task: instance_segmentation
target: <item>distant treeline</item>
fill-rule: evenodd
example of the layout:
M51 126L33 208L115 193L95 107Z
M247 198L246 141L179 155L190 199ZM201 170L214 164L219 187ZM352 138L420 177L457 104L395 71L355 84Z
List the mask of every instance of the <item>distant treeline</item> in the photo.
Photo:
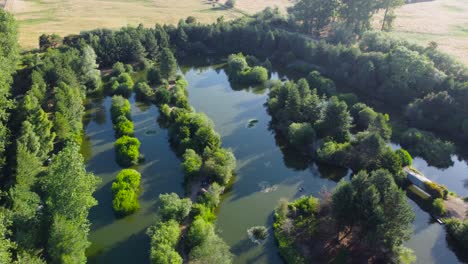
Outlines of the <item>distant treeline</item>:
M143 61L157 57L157 51L168 47L172 48L179 57L190 54L211 54L223 56L240 52L271 60L298 72L307 74L312 70L316 70L335 81L339 87L352 92L368 102L378 101L403 114L408 122L408 126L430 131L459 140L466 140L468 133L468 71L466 67L449 56L439 51L436 42L424 47L391 37L383 32L368 32L363 34L357 45L346 45L316 41L298 32L294 32L296 28L275 9L268 9L252 17L245 17L229 22L219 19L217 23L209 24L196 23L193 19L179 22L178 26L156 26L147 30L141 26L135 28L127 27L118 31L96 30L82 33L78 36L69 36L64 39L65 44L76 45L83 41L95 48L101 67L105 67L116 61L128 62Z

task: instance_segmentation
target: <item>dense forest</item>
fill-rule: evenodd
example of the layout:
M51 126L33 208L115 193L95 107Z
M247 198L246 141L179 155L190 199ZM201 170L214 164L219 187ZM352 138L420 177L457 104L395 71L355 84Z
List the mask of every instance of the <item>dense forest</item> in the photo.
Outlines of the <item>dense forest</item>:
M232 263L233 255L216 230L216 212L223 194L233 182L237 165L232 150L223 148L222 141L209 117L191 107L187 95L187 81L178 72L178 60L194 55L226 58L225 68L232 86L266 85L270 90L265 105L272 118L271 129L285 139L298 155L308 155L315 161L352 169L355 173L350 181L341 181L336 188L321 199L306 195L292 202L281 201L274 215L274 231L281 254L287 263L307 263L306 259L345 261L349 259L375 263L410 263L415 259L403 243L409 238L414 217L403 190L408 184L403 167L412 165L412 156L420 156L435 166L443 168L452 164L451 156L456 150L454 143L466 143L468 136L468 69L439 51L435 43L423 48L391 37L384 32L370 31L370 16L379 10L386 10L381 29L390 30L394 10L402 1L360 1L366 8L355 8L356 1L299 1L288 10L289 17L283 16L278 10L269 8L255 15L229 21L220 18L214 24L203 24L190 17L176 25L125 27L119 30L98 29L64 37L44 35L39 39L40 49L20 53L17 37L17 25L12 15L0 10L0 263L85 263L90 225L88 218L89 209L98 203L93 196L100 179L86 171L81 149L83 142L83 118L86 100L95 96L112 96L110 112L116 140L114 145L116 161L122 168L112 184L113 209L120 218L135 213L140 207L141 175L133 166L143 163L145 158L139 151L141 143L135 135L129 98L134 91L138 100L156 105L160 113L157 123L168 130L168 140L181 163L187 189L202 185L206 192L196 193L187 192L187 198L171 193L158 195L157 220L146 231L150 245L149 259L153 263ZM467 248L468 222L450 218L447 222L447 230L461 247ZM434 183L427 187L433 198L430 205L436 214L443 215L440 203L450 193L445 187ZM301 77L289 80L268 81L274 65L283 65ZM393 150L389 145L391 138L406 149ZM144 72L144 81L131 78L135 71ZM299 248L311 243L315 247L306 254ZM318 6L327 11L317 13L309 6Z

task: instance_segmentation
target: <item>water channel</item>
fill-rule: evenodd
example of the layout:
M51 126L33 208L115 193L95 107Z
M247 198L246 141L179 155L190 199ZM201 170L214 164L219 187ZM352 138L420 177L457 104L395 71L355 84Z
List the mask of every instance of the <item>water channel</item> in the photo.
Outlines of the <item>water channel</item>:
M272 226L273 210L281 198L291 200L302 195L320 196L321 190L331 190L339 180L350 176L350 170L314 164L298 156L281 146L281 142L268 127L271 118L263 105L266 101L268 90L263 88L233 90L223 69L216 66L182 67L188 86L190 104L198 111L206 113L214 122L216 131L221 134L224 146L233 150L238 161L237 176L231 191L226 194L218 212L217 228L222 238L230 245L235 256L235 263L283 263L277 252L272 232L263 244L258 245L249 240L246 229L258 225ZM92 223L90 239L93 244L88 251L89 263L148 263L149 240L144 232L154 219L156 197L161 193L172 192L183 194L181 164L167 143L167 130L160 128L157 123L158 112L156 107L137 103L132 96L132 116L135 123L135 132L141 143L141 151L145 156L145 162L137 168L142 174L143 191L140 197L141 208L136 214L122 219L116 218L112 210L112 197L110 186L120 169L115 162L113 144L115 140L109 113L110 98L91 100L86 123L88 170L103 179L95 195L100 204L92 209L89 217ZM415 251L419 263L460 263L448 244L444 227L438 224L414 202L409 200L415 212L414 233L407 245ZM445 185L462 196L467 196L468 167L465 161L460 161L454 156L454 166L441 170L428 166L422 159L415 158L415 167L429 177ZM248 125L250 119L259 120L253 127Z

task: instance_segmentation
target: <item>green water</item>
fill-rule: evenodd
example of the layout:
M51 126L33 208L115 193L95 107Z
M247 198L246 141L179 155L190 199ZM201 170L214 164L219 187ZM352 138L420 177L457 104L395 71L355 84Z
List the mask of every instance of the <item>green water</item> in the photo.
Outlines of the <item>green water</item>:
M215 129L222 135L224 147L232 148L238 160L237 176L231 191L226 194L218 212L217 229L224 240L230 245L235 256L235 263L283 263L277 252L271 228L269 238L262 244L258 245L249 240L246 230L253 226L264 225L270 228L273 218L272 211L282 197L291 200L302 195L312 194L318 197L323 189L331 190L341 178L349 177L351 172L345 169L313 164L309 161L282 147L281 140L267 127L271 119L263 105L267 97L267 89L259 87L252 89L231 89L226 75L222 69L206 66L194 68L184 67L184 74L189 84L188 90L190 104L198 111L204 112L215 122ZM113 144L115 140L109 115L110 97L106 99L92 102L87 119L86 132L89 140L85 145L85 151L89 157L88 169L104 180L95 195L100 204L91 210L90 219L92 223L90 239L93 244L89 250L89 262L94 263L148 263L149 242L144 233L154 218L154 203L159 193L172 192L183 193L182 183L183 177L179 166L180 162L171 150L167 141L167 130L159 128L156 121L158 113L154 106L147 106L137 103L132 99L132 113L135 123L136 135L142 143L141 150L147 160L138 169L142 174L143 193L140 198L141 210L136 214L119 220L115 217L112 210L110 184L120 169L115 162ZM416 214L414 225L415 231L407 245L415 251L418 259L417 263L456 263L460 262L449 246L444 228L438 224L414 202L409 200ZM453 171L467 172L461 161ZM420 163L419 168L433 170L428 166ZM250 124L252 119L259 120L254 124ZM436 171L439 175L447 171Z

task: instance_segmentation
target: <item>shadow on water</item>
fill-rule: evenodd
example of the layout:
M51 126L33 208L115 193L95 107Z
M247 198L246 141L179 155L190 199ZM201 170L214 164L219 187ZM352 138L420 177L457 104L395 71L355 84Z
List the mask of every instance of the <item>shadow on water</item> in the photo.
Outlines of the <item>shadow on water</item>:
M112 208L112 197L111 188L112 182L108 182L108 183L100 187L94 194L94 198L98 201L98 205L91 208L89 215L89 219L92 219L91 231L100 229L102 227L110 224L115 221L116 217Z
M125 241L120 242L114 245L112 248L105 250L104 249L89 253L88 259L88 263L94 264L109 263L134 263L145 264L150 263L149 259L150 241L149 237L146 235L145 231L141 231L128 237ZM141 254L135 254L135 252L141 252ZM125 262L124 260L128 260L130 262Z

